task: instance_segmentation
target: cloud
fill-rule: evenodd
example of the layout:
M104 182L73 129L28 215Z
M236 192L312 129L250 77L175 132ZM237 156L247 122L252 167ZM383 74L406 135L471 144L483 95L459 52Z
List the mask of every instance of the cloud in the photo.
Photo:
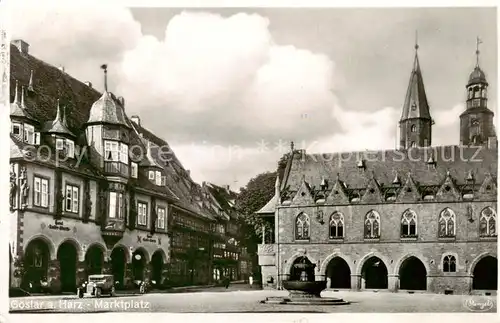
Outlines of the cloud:
M237 178L238 187L260 172L275 169L277 161L288 148L276 146L293 140L298 148L306 148L309 153L373 149L393 149L401 109L384 105L377 107L366 98L359 98L368 105L352 109L353 104L342 106L337 95L337 84L345 79L345 75L339 75L332 57L306 48L278 44L270 30L270 21L261 15L241 13L225 16L213 13L184 11L165 22L165 36L158 38L142 33L141 26L133 17L129 9L100 4L98 10L88 4L84 7L68 6L64 7L32 6L15 11L12 17L14 37L24 38L31 44L30 51L36 56L54 65L64 64L67 72L83 81L91 80L97 88L102 88L100 65L108 62L110 87L118 95L125 97L127 114L140 114L144 126L169 142L186 168L190 169L195 179L231 184ZM458 136L458 117L464 106L457 104L449 109L432 111L436 124L433 129L436 144L456 144ZM349 88L349 84L343 84L342 90Z
M240 144L264 140L291 139L295 137L308 139L330 131L331 124L335 122L330 113L334 100L331 90L333 86L333 62L324 55L291 46L276 45L268 29L269 22L266 18L253 14L237 14L227 17L209 13L184 12L169 20L164 39L158 40L150 36L143 37L134 48L127 51L121 64L123 75L117 91L124 93L133 110L141 107L141 113L149 120L153 129L161 129L163 125L157 124L160 119L174 132L182 135L177 139L185 143L204 139L226 144L236 142ZM304 125L303 118L314 119L314 127Z

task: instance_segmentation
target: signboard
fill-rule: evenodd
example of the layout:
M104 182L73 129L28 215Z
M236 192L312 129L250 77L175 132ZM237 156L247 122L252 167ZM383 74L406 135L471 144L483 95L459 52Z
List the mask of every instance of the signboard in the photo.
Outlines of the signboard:
M161 237L157 237L156 239L153 235L146 235L145 237L143 236L138 235L137 238L137 242L140 243L144 242L157 243L160 245L161 245Z
M54 230L65 231L69 231L72 229L68 228L70 227L64 226L64 222L61 220L55 220L54 224L49 224L48 227L49 229Z

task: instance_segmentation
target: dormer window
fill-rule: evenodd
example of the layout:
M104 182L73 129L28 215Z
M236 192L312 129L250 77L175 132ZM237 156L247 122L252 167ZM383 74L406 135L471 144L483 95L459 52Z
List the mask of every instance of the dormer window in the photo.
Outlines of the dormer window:
M131 164L131 177L134 178L138 178L138 167L137 163L133 162Z
M21 133L21 124L19 123L12 123L12 127L11 131L13 135L19 136Z
M160 184L161 186L161 172L157 171L156 170L155 177L155 184L159 186Z
M160 185L162 186L166 186L166 176L162 176L161 178L161 182Z
M149 177L148 175L149 180L154 181L155 179L155 172L153 171L149 171Z
M64 139L59 138L57 139L56 140L56 150L63 150L64 148Z
M74 142L71 140L66 139L66 143L67 155L69 158L74 158L75 154L75 149Z
M66 156L70 158L74 158L75 154L75 146L73 141L69 139L57 138L55 140L56 146L56 150L65 152Z
M35 143L34 136L35 131L34 130L34 126L25 124L24 127L24 142L31 144L33 144Z

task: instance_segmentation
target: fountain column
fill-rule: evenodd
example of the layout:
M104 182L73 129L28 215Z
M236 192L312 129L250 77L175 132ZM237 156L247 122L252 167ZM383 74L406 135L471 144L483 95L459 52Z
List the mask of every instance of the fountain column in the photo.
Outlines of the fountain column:
M360 290L361 288L361 275L355 274L351 274L351 289L354 290Z

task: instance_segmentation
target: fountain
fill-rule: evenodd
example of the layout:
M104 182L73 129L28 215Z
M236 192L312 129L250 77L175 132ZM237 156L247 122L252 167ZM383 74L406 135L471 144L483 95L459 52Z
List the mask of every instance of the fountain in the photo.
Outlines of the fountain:
M300 257L298 262L292 265L293 270L290 280L283 281L283 286L289 293L288 297L268 297L260 303L271 304L311 305L343 305L350 303L339 298L325 298L321 297L321 293L327 286L326 280L317 281L315 280L314 271L316 265L311 263L306 257Z

